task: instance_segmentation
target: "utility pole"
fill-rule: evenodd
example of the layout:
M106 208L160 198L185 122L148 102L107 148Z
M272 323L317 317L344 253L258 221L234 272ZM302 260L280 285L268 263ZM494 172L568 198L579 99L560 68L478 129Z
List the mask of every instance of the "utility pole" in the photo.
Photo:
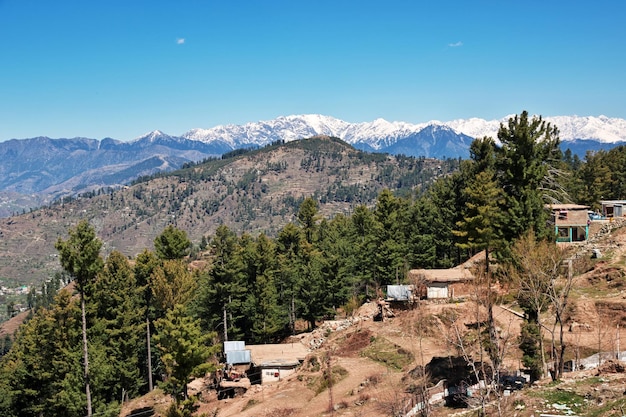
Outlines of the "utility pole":
M329 349L327 353L326 361L327 363L328 380L329 398L329 410L331 414L331 417L334 416L334 404L332 388L332 373L331 354L331 350Z
M224 304L223 313L223 318L224 336L224 340L225 342L228 341L227 324L227 317L226 304Z
M153 391L153 381L152 371L151 348L151 344L150 323L148 314L146 314L146 330L147 350L148 374L149 392Z
M620 335L619 322L617 325L616 344L617 351L616 358L618 361L620 358Z

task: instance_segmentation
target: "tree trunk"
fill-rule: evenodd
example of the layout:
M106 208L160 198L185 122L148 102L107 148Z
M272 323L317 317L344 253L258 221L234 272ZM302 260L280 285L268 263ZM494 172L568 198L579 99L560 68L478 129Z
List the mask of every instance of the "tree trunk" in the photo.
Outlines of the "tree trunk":
M81 301L82 329L83 346L84 362L84 374L85 388L87 403L87 417L92 417L92 410L90 389L89 376L88 346L87 343L86 319L85 306L84 293L82 292L80 293Z
M566 344L564 340L564 336L563 325L562 321L560 321L560 330L559 328L560 334L560 348L558 364L558 371L559 380L562 376L564 371L564 360L566 348Z
M150 323L149 318L146 314L146 326L147 348L147 359L148 373L148 377L149 391L151 392L153 389L152 363L151 360L151 340Z
M292 334L295 335L296 333L295 324L296 320L295 305L295 299L293 294L292 292L291 303L290 319L292 330Z
M498 336L493 313L493 300L491 276L489 269L489 248L485 248L486 257L485 270L487 281L487 299L486 299L488 314L487 318L490 347L489 355L491 360L496 381L499 381L500 361L500 353Z
M541 355L542 367L542 373L541 377L544 377L546 373L547 363L546 365L545 349L543 337L543 330L540 318L540 309L537 309L537 323L539 331L539 346Z

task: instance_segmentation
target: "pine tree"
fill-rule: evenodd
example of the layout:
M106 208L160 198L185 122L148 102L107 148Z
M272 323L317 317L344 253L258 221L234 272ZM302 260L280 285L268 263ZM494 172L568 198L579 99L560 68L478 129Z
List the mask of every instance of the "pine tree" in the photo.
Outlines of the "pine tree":
M349 239L352 224L348 218L340 214L329 221L323 219L319 226L318 241L316 245L322 254L322 275L329 293L329 306L333 308L337 308L343 305L356 294L356 285L354 277L349 270L351 266L347 260L355 255L354 246Z
M540 239L552 235L546 223L548 214L544 207L544 198L549 196L555 185L547 183L549 179L554 179L551 175L553 167L557 165L561 158L559 143L558 129L545 121L540 117L529 118L528 112L524 111L519 115L509 119L507 124L501 124L497 137L501 143L500 147L496 149L496 167L500 184L506 194L506 200L504 205L507 215L502 229L505 242L511 242L528 230L534 229Z
M279 273L277 278L279 295L279 302L281 306L281 310L287 312L287 318L292 333L295 334L295 324L298 313L298 305L296 305L296 300L298 296L298 289L303 278L303 271L302 264L300 260L300 254L304 241L301 230L292 223L287 223L278 234L276 245Z
M189 254L191 247L191 243L189 240L185 231L178 229L171 225L169 225L160 235L155 238L154 242L155 252L160 259L167 260L171 260L182 259Z
M305 240L309 243L314 243L317 225L317 221L319 220L319 206L316 200L308 196L302 203L299 208L297 215L298 220L301 225L304 235Z
M247 324L244 328L249 327L251 340L260 343L268 343L284 330L287 320L287 315L282 312L278 300L278 292L276 286L276 278L278 271L278 267L275 244L262 233L252 245L252 257L248 259L248 275L249 289L248 296L244 303L247 308Z
M105 263L104 269L99 275L94 285L92 301L94 312L97 322L96 326L100 333L101 342L107 358L113 369L115 379L99 384L108 386L107 398L116 398L121 392L131 397L138 394L141 383L139 368L139 353L142 349L142 343L143 319L145 315L141 295L141 289L137 286L133 270L125 256L117 251L113 251L108 257Z
M462 196L462 190L465 186L465 182L460 174L458 173L437 180L428 190L425 196L429 201L425 208L425 213L429 215L427 225L432 232L433 243L435 250L435 257L436 267L441 268L448 268L454 265L461 263L463 259L458 247L456 246L457 238L454 236L453 231L458 221L462 220L462 213L459 208L464 207L464 202Z
M212 342L215 337L215 333L203 333L198 320L194 320L187 314L183 305L177 304L173 309L169 310L165 317L160 319L155 323L158 333L154 338L161 353L161 360L164 365L167 377L164 387L177 401L188 398L187 387L190 376L204 374L212 368L205 362L219 350L219 345L213 346Z
M103 261L99 254L102 243L96 236L95 229L84 219L76 227L69 230L69 238L65 241L59 238L54 246L59 251L61 264L74 280L76 288L80 295L81 306L84 373L83 377L86 395L87 416L91 417L92 413L89 373L89 365L87 339L87 331L85 305L85 293L102 268Z
M212 268L206 273L201 276L201 284L195 304L196 315L200 318L203 328L208 331L216 330L219 325L226 326L223 330L225 338L236 340L243 336L239 326L242 315L242 302L249 290L246 285L246 278L245 265L242 258L241 246L236 234L222 224L216 231L215 235L211 241L213 260ZM225 324L223 320L225 313L227 318Z
M71 417L83 417L85 412L85 392L80 388L83 384L79 325L81 318L81 312L69 291L63 289L58 295L55 302L50 309L42 308L37 311L31 320L25 323L18 334L11 352L3 359L2 364L10 394L10 404L4 405L12 411L2 415L36 416L49 417L61 415Z
M374 289L375 283L374 279L375 275L374 270L374 254L377 249L375 232L376 228L376 221L372 212L364 205L359 205L355 209L353 214L350 219L350 226L349 238L352 243L354 249L352 257L348 260L350 273L353 275L357 285L367 298L370 296L370 292L375 295Z
M159 266L160 262L154 253L146 249L138 255L135 261L134 273L138 288L142 294L143 302L141 307L144 312L146 337L145 350L141 349L145 358L145 372L148 383L148 390L152 391L153 387L152 354L151 338L153 321L157 318L154 303L151 283L154 272Z
M323 262L321 253L305 242L302 247L299 256L301 264L301 279L299 283L296 302L299 309L299 316L308 322L311 330L316 327L316 322L331 312L329 288L327 286L322 272Z
M404 226L406 232L407 250L407 261L410 266L414 268L436 268L438 264L436 239L439 231L434 229L435 220L439 215L439 211L428 197L421 196L412 204L407 213Z
M490 170L479 172L463 191L466 201L464 209L462 209L463 219L457 222L457 229L452 232L459 238L458 246L470 252L470 256L481 250L486 250L485 263L486 272L489 272L489 251L499 244L502 219L500 208L504 198L502 192L494 178L494 173Z
M394 283L404 279L406 268L406 242L401 226L403 217L407 208L406 202L394 196L390 190L383 190L378 197L374 214L376 221L374 230L376 251L373 253L374 259L374 278L378 285Z

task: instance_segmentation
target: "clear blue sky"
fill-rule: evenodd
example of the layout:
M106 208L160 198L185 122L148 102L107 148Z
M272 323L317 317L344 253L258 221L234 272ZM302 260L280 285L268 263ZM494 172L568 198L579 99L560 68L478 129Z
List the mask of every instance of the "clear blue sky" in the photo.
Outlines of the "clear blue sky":
M626 1L420 1L314 0L265 1L53 0L0 0L0 140L39 136L131 139L156 128L176 136L190 129L271 119L281 115L312 113L330 115L351 122L371 121L379 117L416 123L436 119L444 121L472 117L495 119L524 110L546 116L566 115L626 117Z

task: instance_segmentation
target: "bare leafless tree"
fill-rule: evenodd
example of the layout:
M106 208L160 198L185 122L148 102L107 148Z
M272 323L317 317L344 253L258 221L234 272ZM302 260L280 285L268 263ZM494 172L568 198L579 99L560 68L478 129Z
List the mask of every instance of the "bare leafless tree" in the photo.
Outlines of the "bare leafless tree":
M543 342L543 331L547 330L551 335L551 350L553 354L554 363L552 376L554 380L559 379L563 371L565 349L564 332L565 312L568 305L568 300L573 278L570 266L564 274L564 262L567 256L566 252L554 242L536 239L534 232L530 231L519 239L513 247L513 262L508 271L510 277L519 290L518 297L520 304L526 311L529 320L536 320L539 330L539 342L542 366L542 375L546 370L546 363L545 350ZM549 310L553 313L554 319L552 328L548 328L542 320L542 312Z

